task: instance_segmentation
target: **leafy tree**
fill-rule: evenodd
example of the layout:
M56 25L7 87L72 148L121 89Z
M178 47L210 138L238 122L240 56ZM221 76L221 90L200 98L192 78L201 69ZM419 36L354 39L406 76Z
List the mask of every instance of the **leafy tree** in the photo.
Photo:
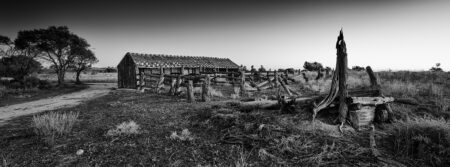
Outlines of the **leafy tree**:
M293 68L288 68L285 70L289 71L287 72L292 74L295 73L295 69Z
M13 55L15 50L14 51L14 47L13 43L9 37L0 35L0 58L3 57L8 57Z
M60 85L64 83L65 72L73 62L77 55L74 50L81 49L86 49L90 46L86 40L74 34L69 31L68 27L64 26L51 26L46 29L38 29L22 31L19 32L19 35L15 42L18 47L23 49L26 48L36 51L41 54L43 59L51 63L54 67L56 73L58 77L58 84Z
M311 71L321 71L323 68L322 64L317 62L309 62L305 61L303 68L306 70Z
M75 56L71 65L70 66L76 73L76 82L77 84L81 84L80 77L81 72L89 68L94 64L98 62L98 60L95 56L95 55L91 50L83 48L77 48L79 49L74 49L71 54Z
M40 63L32 58L22 55L17 56L3 57L0 61L0 76L5 77L11 77L15 79L16 80L21 81L28 75L32 72L34 71L38 71L42 68L41 63Z
M105 70L106 73L112 73L117 72L117 69L114 67L107 67Z
M35 47L31 46L27 47L22 47L24 46L21 40L23 35L22 33L18 33L18 36L14 42L8 37L0 35L0 57L3 57L3 63L13 63L11 64L4 64L2 70L4 75L15 78L17 80L21 81L32 71L37 69L41 69L41 64L35 60L39 54L39 50L38 52Z
M431 68L430 71L435 72L443 72L443 69L441 68L440 67L441 64L440 63L436 63L436 66Z

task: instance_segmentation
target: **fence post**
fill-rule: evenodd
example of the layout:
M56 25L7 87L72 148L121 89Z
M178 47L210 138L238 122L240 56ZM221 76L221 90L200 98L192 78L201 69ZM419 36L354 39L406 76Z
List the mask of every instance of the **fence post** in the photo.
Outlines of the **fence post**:
M204 79L205 79L202 89L202 101L206 102L210 101L210 93L211 95L210 88L210 79L209 75L206 75Z
M245 84L245 73L242 69L241 74L240 89L241 89L240 91L241 95L240 95L241 97L245 97L246 93Z
M170 96L171 95L175 95L176 91L176 80L177 82L176 78L172 77L171 80L171 87L169 91Z
M160 67L160 77L156 87L156 93L160 93L160 92L164 85L164 74L163 67Z
M276 89L277 88L279 87L279 83L278 72L276 69L274 73L275 85L274 83Z
M341 29L336 45L337 53L337 62L339 65L338 67L340 68L338 72L339 78L339 85L338 83L339 91L338 93L339 97L339 120L341 124L341 128L345 122L347 117L348 107L346 101L348 100L346 100L348 96L346 81L347 83L347 67L348 69L347 60L346 45L344 39L343 33Z
M190 103L195 102L195 98L193 88L193 82L192 80L188 80L187 92L186 97L187 95L187 101Z

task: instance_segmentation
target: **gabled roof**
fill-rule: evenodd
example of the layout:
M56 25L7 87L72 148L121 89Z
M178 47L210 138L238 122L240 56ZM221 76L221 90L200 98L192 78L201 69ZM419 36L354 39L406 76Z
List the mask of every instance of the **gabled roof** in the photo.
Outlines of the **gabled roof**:
M227 58L207 57L182 56L167 55L155 54L148 54L130 53L125 54L131 56L137 67L145 68L172 67L198 67L221 68L239 68L239 66Z

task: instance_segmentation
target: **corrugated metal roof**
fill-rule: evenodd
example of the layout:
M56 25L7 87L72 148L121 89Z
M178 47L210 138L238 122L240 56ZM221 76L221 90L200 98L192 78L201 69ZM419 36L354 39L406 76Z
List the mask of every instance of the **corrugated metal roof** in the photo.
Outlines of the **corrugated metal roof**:
M220 68L239 68L239 66L227 58L207 57L185 56L172 55L152 54L131 53L127 53L127 55L130 55L138 67L150 68L169 67L197 67Z

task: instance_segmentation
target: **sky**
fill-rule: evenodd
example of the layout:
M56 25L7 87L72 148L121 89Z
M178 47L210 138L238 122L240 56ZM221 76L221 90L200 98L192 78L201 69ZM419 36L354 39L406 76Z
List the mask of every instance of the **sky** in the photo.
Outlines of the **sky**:
M450 5L450 1L380 0L373 1L365 0L314 1L262 0L193 1L183 0L150 1L78 0L74 1L52 0L2 0L0 14L2 18L0 22L0 35L5 35L13 39L17 36L18 31L66 25L74 33L86 39L99 60L96 67L116 66L127 52L159 54L216 57L229 58L239 65L258 67L262 64L266 69L283 68L302 68L304 61L316 61L333 68L336 60L335 43L340 29L343 28L347 49L349 66L370 66L376 70L427 70L438 62L445 71L450 70Z

